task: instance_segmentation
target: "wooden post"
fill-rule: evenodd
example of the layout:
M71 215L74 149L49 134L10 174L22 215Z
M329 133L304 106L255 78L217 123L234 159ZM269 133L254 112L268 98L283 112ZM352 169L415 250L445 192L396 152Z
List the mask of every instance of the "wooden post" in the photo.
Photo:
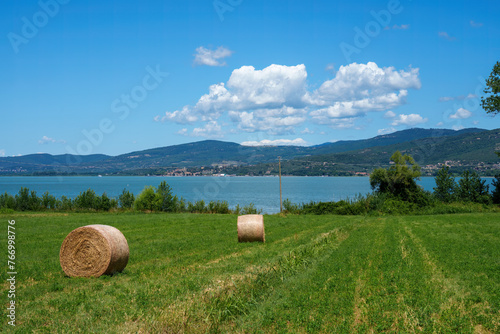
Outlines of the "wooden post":
M281 158L279 155L278 159L279 157L279 176L280 192L280 212L281 214L283 210L282 205L282 192L281 175Z

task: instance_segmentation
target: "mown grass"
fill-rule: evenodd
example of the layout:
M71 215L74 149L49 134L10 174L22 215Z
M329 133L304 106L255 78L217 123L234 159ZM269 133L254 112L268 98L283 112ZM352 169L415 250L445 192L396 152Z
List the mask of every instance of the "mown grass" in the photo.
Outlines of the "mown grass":
M7 296L6 265L1 273L2 307L0 331L27 333L85 333L89 332L124 333L266 333L500 333L500 215L496 213L477 213L473 214L366 217L360 216L265 216L266 243L237 243L236 215L154 214L108 213L31 214L0 215L0 221L7 231L7 220L16 219L17 262L16 329L9 327L6 315ZM77 227L90 224L105 224L117 227L126 236L130 250L129 264L121 274L88 279L65 277L59 265L59 248L66 235ZM7 248L6 232L3 245Z

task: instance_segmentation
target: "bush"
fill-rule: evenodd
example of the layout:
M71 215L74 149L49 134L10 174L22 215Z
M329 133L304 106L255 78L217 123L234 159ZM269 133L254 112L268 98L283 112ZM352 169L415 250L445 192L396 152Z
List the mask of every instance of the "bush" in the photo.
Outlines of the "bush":
M176 199L172 194L172 190L170 186L165 182L167 181L162 181L158 187L156 191L155 202L154 206L157 211L170 212L175 211L176 205Z
M50 192L46 192L42 195L41 204L44 209L50 209L54 210L58 208L58 200L52 195L48 193Z
M138 211L154 211L155 207L155 198L156 200L155 188L152 186L146 186L143 190L137 197L134 203L134 209Z
M461 178L458 185L457 192L457 196L459 200L467 202L471 202L487 204L491 202L491 199L489 193L489 186L485 184L486 182L485 180L481 180L477 172L470 172L466 170L462 173Z
M492 202L495 204L500 204L500 174L497 174L495 177L494 181L493 179L493 184L494 188L492 194Z
M454 201L456 199L456 195L457 185L454 178L451 174L448 166L443 166L438 172L435 179L436 185L435 189L433 187L434 192L434 196L440 201L447 203Z
M120 207L124 209L129 209L133 207L135 199L134 195L124 188L121 195L119 195L118 200Z
M35 191L30 192L28 188L24 187L21 187L20 191L15 197L16 210L21 211L36 211L41 209L41 200L37 196Z
M99 199L98 197L93 190L89 188L89 189L83 192L79 192L81 193L74 199L73 203L73 207L79 209L98 210L99 206Z
M16 208L16 201L14 197L6 192L5 193L0 195L0 208L10 209L11 210L15 210Z

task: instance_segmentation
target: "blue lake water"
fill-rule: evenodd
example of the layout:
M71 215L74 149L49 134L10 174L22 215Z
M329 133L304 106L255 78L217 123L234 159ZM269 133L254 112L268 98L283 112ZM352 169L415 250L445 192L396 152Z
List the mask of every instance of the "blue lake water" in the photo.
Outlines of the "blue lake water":
M100 195L105 191L108 196L117 198L124 188L137 195L147 186L158 186L164 179L171 187L174 194L191 202L202 200L206 202L213 200L227 201L232 209L238 204L242 206L252 203L265 213L275 213L280 211L279 177L168 177L134 176L81 176L59 177L55 176L45 177L11 176L13 177L0 177L0 194L5 192L16 195L21 187L26 187L37 192L39 197L46 191L59 198L64 195L71 198L75 197L81 192L90 188ZM294 203L340 200L371 192L368 177L290 177L282 177L282 188L283 200L289 199ZM433 177L422 177L419 183L426 190L432 191L435 184ZM492 183L493 178L484 178L488 185Z

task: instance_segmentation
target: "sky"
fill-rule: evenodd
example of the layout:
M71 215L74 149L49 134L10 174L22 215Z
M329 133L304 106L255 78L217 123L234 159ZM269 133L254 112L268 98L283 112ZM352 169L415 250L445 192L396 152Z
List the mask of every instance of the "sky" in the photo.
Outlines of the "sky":
M487 115L480 105L485 83L500 55L500 1L433 0L299 1L267 0L97 1L60 0L20 1L6 0L0 6L0 92L0 156L14 156L34 153L118 155L135 151L210 139L234 142L246 145L314 145L341 140L364 139L414 127L457 129L473 127L491 129L500 128L500 118Z

